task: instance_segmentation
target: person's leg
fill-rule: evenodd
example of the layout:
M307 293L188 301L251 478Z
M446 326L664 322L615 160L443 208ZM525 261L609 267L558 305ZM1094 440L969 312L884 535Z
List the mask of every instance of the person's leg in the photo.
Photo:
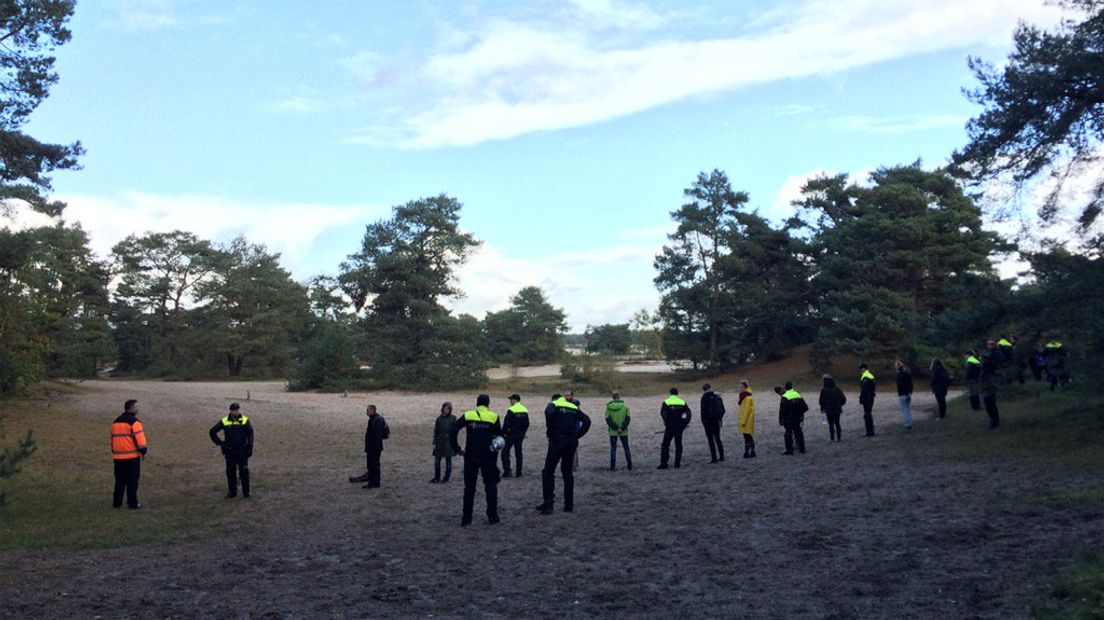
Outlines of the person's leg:
M794 424L794 437L797 448L800 453L805 453L806 451L802 425L801 421Z
M434 483L441 481L441 467L442 457L434 455L434 478L430 481Z
M832 414L826 414L826 418L829 429L830 437L830 441L835 441L835 426L833 422L833 418Z
M445 471L444 476L442 480L444 482L448 482L450 481L452 466L452 457L445 457Z
M502 469L502 477L507 478L511 477L512 474L511 469L511 457L510 455L513 444L512 440L508 435L505 439L505 443L501 453Z
M723 462L725 458L723 443L721 437L721 433L723 425L723 420L716 420L716 442L718 450L718 456L719 460Z
M500 476L499 471L495 462L490 462L481 467L485 493L488 519L491 524L497 523L499 520L497 509L498 504L497 485Z
M138 489L140 477L141 458L135 458L127 460L128 466L126 490L127 500L129 508L137 508L139 504L138 495Z
M554 503L554 477L556 467L560 458L558 440L550 440L546 457L546 461L542 473L542 478L543 500L542 507L551 508Z
M788 422L784 422L783 426L784 430L784 443L785 447L784 454L789 455L793 455L793 444L794 436L793 425Z
M227 483L227 498L236 497L238 484L237 475L237 468L236 463L233 457L233 453L228 451L224 456L225 462L225 471Z
M746 437L747 440L750 444L750 458L756 458L755 444L754 439L752 434L747 434Z
M475 490L480 470L479 465L465 458L463 470L464 485L462 511L462 525L470 524L472 520Z
M241 488L243 497L251 497L251 488L250 471L248 465L248 458L243 451L238 458L239 476L241 484Z
M127 473L124 460L113 460L114 470L114 479L115 481L113 493L113 506L117 508L122 506L123 502L124 493L126 489L127 477Z
M671 430L665 428L661 445L661 460L660 467L665 468L668 466L670 454L670 445L675 435Z
M618 440L617 436L610 435L610 471L616 470L616 462L617 444Z
M744 443L744 458L750 458L750 450L751 446L750 439L750 435L744 432L742 435Z
M564 455L561 461L561 470L563 478L564 488L564 503L563 510L566 512L572 512L574 503L574 473L572 464L574 461L574 457L577 452L577 441L573 441L564 446Z
M370 453L369 454L369 474L368 485L372 487L376 487L380 486L381 476L381 452L375 451Z
M1000 426L999 413L995 394L987 394L984 398L984 406L990 420L989 428L994 429Z
M632 462L631 451L629 445L629 439L627 435L624 435L620 438L625 456L627 469L632 470Z
M946 415L946 393L935 393L935 398L937 402L938 414L938 419L944 419Z
M674 441L675 445L675 450L674 467L678 469L681 465L683 450L683 441L682 443L684 428L675 433Z
M711 462L717 462L717 453L715 441L715 437L712 422L707 421L703 421L703 426L707 441L711 457Z
M875 436L875 427L872 413L873 401L871 400L862 403L864 414L863 416L865 428L865 436Z

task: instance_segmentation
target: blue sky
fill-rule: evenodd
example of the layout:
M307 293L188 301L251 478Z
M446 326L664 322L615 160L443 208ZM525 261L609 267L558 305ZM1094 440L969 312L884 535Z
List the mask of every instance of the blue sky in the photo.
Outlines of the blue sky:
M449 305L477 315L501 307L523 285L541 285L568 311L571 327L626 321L636 309L656 306L652 261L672 227L669 216L698 172L720 167L764 215L781 220L804 179L821 171L863 173L876 167L915 161L936 165L965 141L964 122L978 110L960 92L974 85L965 58L975 54L998 62L1006 55L1017 19L1053 24L1058 10L1039 1L1001 0L790 0L783 2L645 2L598 0L554 2L284 1L271 3L191 0L83 0L72 22L73 40L57 53L61 80L28 127L41 140L85 143L84 170L55 175L56 194L70 204L65 218L83 225L102 254L128 233L183 228L222 242L240 233L283 254L284 264L299 278L336 271L340 259L356 250L365 224L388 214L389 206L445 191L465 204L461 225L485 243L458 277L468 296Z

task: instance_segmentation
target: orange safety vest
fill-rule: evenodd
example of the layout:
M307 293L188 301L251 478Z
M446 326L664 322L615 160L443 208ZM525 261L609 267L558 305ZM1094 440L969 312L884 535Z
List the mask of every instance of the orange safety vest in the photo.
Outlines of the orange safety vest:
M140 450L146 448L147 444L142 424L138 419L133 424L117 421L112 424L111 437L112 454L114 460L123 460L137 458L141 456Z

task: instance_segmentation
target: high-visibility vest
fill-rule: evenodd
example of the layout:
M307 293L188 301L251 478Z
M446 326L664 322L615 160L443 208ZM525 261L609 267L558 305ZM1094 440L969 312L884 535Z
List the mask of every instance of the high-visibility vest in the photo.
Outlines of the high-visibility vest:
M672 406L686 406L686 402L677 395L671 395L663 402L667 405Z
M513 413L517 415L527 415L528 411L526 407L520 403L515 403L509 407L507 411Z
M1056 342L1050 342L1045 345L1045 348L1050 349L1060 349L1063 347L1062 343L1058 342L1054 341Z
M966 364L970 364L981 365L981 363L975 356L971 355L969 356L968 356L966 360Z
M111 432L111 441L113 460L123 460L137 458L141 456L140 450L146 448L147 444L142 424L139 420L135 420L133 424L124 422L113 422Z
M867 380L874 381L875 379L874 375L868 370L864 370L860 377L860 381Z
M555 400L550 403L554 406L558 408L565 408L574 410L578 410L578 407L574 404L562 397Z
M240 426L245 425L248 421L248 417L243 415L236 420L234 420L227 416L223 417L221 421L224 426Z
M483 422L493 424L498 421L498 414L492 411L488 408L484 406L479 406L474 410L470 410L464 413L464 419L470 422Z
M790 389L782 394L782 398L789 400L795 400L803 398L796 390Z
M999 347L1005 347L1010 348L1014 347L1013 343L1012 343L1006 339L1002 338L997 343Z

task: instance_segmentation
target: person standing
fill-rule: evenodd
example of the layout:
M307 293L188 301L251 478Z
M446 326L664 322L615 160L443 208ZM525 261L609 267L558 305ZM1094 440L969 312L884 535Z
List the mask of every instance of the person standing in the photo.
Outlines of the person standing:
M724 462L724 450L721 438L721 430L723 418L725 414L725 407L722 397L714 392L711 385L707 383L702 386L703 392L700 403L700 415L705 432L711 456L711 463Z
M624 450L627 470L632 470L632 459L629 444L629 433L628 428L631 421L631 416L629 408L621 398L620 393L615 391L611 396L611 401L606 405L605 418L609 431L610 443L610 471L616 471L616 457L618 440L620 442Z
M1040 345L1030 356L1028 360L1028 366L1032 374L1033 379L1037 382L1042 381L1046 365L1042 346Z
M743 458L752 458L756 456L753 436L755 423L755 408L753 395L748 380L742 380L739 385L741 390L738 397L738 404L739 408L737 429L743 436L745 449Z
M802 426L805 412L809 409L807 404L801 395L793 387L792 382L787 382L781 392L781 397L779 419L780 425L784 427L784 434L785 450L783 455L793 455L795 440L798 451L803 454L806 452Z
M230 403L228 415L220 419L209 431L210 438L221 450L225 458L228 492L226 498L236 498L238 490L238 482L240 477L242 496L247 499L251 496L248 460L253 455L254 429L248 418L240 412L240 404ZM218 435L219 431L223 434L222 439Z
M503 470L503 477L508 478L512 476L510 454L512 448L515 453L517 466L513 474L519 477L522 475L523 454L523 443L529 427L529 417L527 408L521 404L521 397L517 394L512 394L509 398L510 405L507 410L503 427L504 438L506 443L501 455Z
M368 421L365 433L364 446L366 457L366 473L358 477L350 477L350 482L368 482L362 488L369 489L381 487L381 458L384 440L389 439L389 428L383 416L379 414L374 403L366 406L366 414Z
M914 388L910 370L902 361L898 360L895 363L897 374L896 378L898 399L899 399L900 411L903 422L904 428L907 431L912 429L911 403L911 398Z
M830 433L830 441L837 442L842 441L842 433L840 420L844 406L847 400L842 390L830 375L826 374L822 377L823 385L819 398L819 407L826 415Z
M567 401L573 404L581 411L581 402L575 398L573 390L568 390L564 396ZM572 471L578 471L580 466L580 459L578 445L576 448L572 461Z
M136 510L144 507L138 500L138 491L141 460L145 458L148 448L143 425L137 417L140 413L139 401L131 399L124 403L124 413L113 421L111 429L111 445L114 468L114 476L113 507L118 508L122 506L125 491L128 509Z
M870 371L867 364L864 363L859 366L861 372L860 379L860 394L859 401L863 408L864 413L865 437L871 437L875 436L875 426L872 411L876 396L876 382L875 377Z
M661 462L657 469L667 469L670 458L670 446L673 439L675 445L675 454L674 467L680 469L683 449L682 440L683 432L691 421L692 413L685 401L679 397L677 388L670 388L668 397L661 406L660 414L664 425L664 432L661 447Z
M946 399L950 383L950 375L941 360L937 359L933 359L930 367L931 385L931 389L937 403L938 411L938 420L945 419L947 407Z
M972 410L977 411L981 410L982 406L981 397L981 375L982 365L975 350L969 350L965 360L965 378L969 391L969 399Z
M997 385L1001 371L998 360L990 353L983 355L981 362L981 376L980 380L983 397L984 406L990 420L989 429L994 430L1000 426L999 413L996 400Z
M542 489L543 501L535 509L542 514L551 514L554 509L555 471L558 464L560 468L564 487L564 512L573 512L574 504L574 481L573 460L579 441L590 429L591 421L587 415L580 410L578 406L558 394L554 394L545 411L546 432L548 439L548 446L545 463L542 473Z
M450 443L454 452L464 457L464 485L461 526L465 527L471 524L473 517L475 491L478 480L482 476L486 500L486 512L490 526L499 523L497 487L500 475L497 465L498 456L493 445L494 440L502 436L502 429L498 414L489 409L490 397L484 393L477 396L475 409L467 411L454 423L450 433ZM464 448L459 447L458 434L463 429L467 429Z
M1044 350L1044 357L1046 364L1046 370L1048 383L1051 391L1055 391L1058 386L1068 383L1069 379L1069 374L1066 368L1067 358L1067 353L1062 343L1056 340L1053 340L1046 343Z
M453 414L453 407L451 402L444 402L441 407L440 413L435 421L433 441L434 471L434 476L430 483L449 483L451 476L453 451L450 436L451 429L456 420ZM441 465L443 459L445 465L444 474L442 478Z

